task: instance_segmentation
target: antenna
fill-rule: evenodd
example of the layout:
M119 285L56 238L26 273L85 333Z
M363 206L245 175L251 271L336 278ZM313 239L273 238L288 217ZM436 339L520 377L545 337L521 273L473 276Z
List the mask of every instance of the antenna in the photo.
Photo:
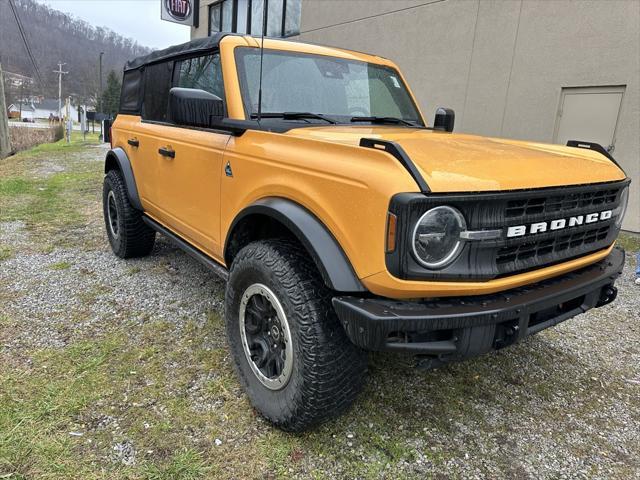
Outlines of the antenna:
M258 103L258 107L257 118L258 124L261 120L262 106L262 85L263 67L264 45L264 39L265 33L267 26L267 20L268 0L263 0L263 20L261 41L260 58L259 81Z

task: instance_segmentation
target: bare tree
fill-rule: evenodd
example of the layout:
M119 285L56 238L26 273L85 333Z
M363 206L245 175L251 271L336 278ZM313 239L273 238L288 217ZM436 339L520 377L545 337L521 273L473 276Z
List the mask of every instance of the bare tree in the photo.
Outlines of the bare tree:
M121 72L125 62L134 57L148 53L150 50L137 44L134 40L123 37L105 27L94 27L84 21L53 9L46 5L32 0L13 0L24 27L39 70L43 76L43 85L34 85L34 89L39 93L48 97L57 98L57 77L53 72L56 68L56 62L60 60L67 63L65 67L70 73L63 83L63 96L74 95L83 99L95 99L98 93L98 57L100 52L105 52L103 60L103 70ZM0 44L0 54L3 59L5 71L14 72L34 78L33 68L26 52L8 1L0 0L0 30L2 37ZM7 94L13 98L14 92L8 90Z

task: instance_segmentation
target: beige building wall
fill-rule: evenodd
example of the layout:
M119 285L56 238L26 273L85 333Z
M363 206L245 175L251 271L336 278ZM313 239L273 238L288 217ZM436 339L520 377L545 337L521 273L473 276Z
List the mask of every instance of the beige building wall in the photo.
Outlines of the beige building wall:
M219 0L200 0L198 28L191 28L191 39L195 38L199 38L206 37L208 34L209 21L208 16L209 10L209 6Z
M617 129L614 155L633 180L629 209L623 228L640 233L640 0L371 0L303 0L300 40L369 52L392 59L400 66L417 97L424 114L430 122L437 106L448 106L456 111L456 131L547 142L553 142L562 87L625 86ZM206 19L208 0L201 1L201 28L193 36L207 35Z

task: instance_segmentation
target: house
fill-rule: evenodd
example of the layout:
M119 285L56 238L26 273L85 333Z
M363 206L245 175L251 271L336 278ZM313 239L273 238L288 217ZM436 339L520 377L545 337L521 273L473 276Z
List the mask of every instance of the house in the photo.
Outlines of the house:
M35 109L33 105L28 103L23 103L21 107L19 104L13 104L9 105L8 110L8 118L22 121L24 119L28 121L33 121Z
M41 120L49 120L51 116L58 117L58 99L40 99L40 101L34 102L23 102L21 107L22 113L21 119L30 121ZM20 104L11 104L8 109L10 119L11 118L18 118L20 115ZM79 121L79 116L78 109L72 105L70 107L70 114L73 121ZM64 102L62 104L62 116L64 116L66 112L66 108Z
M43 99L42 101L32 104L34 108L34 118L39 119L49 119L51 114L52 116L57 117L59 113L58 106L58 99ZM75 121L79 119L77 108L72 105L70 107L70 116ZM64 116L66 112L64 100L62 103L62 116Z

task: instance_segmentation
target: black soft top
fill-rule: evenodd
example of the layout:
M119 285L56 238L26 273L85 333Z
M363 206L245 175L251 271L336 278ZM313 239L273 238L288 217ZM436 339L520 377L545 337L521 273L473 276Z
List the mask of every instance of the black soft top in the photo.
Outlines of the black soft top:
M182 56L188 56L209 51L218 47L222 38L229 34L223 33L215 33L208 37L195 39L185 43L169 47L165 49L154 51L146 56L138 57L126 63L124 69L125 71L137 69L146 65L166 60L172 58Z

